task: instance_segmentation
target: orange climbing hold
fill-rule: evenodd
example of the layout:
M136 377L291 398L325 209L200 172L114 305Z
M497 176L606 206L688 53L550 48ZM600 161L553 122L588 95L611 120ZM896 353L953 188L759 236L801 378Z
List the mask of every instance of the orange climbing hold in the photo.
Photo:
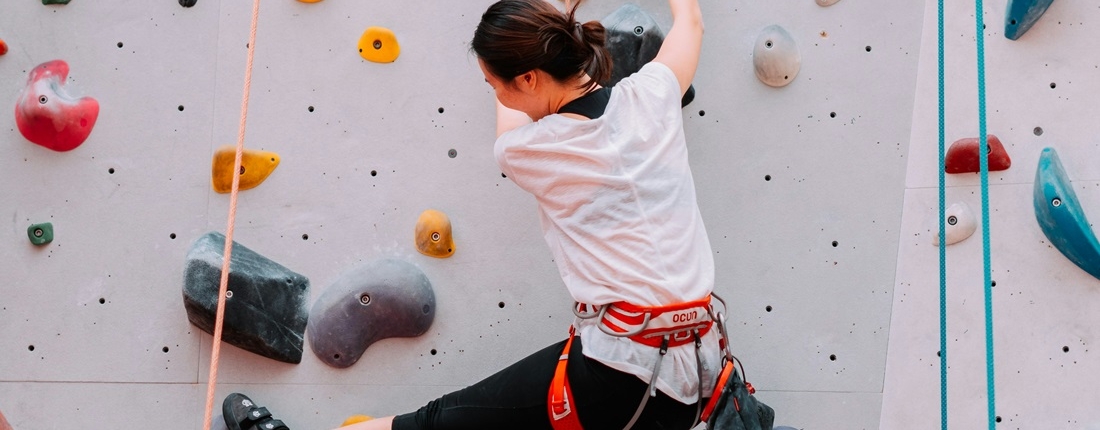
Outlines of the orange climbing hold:
M396 36L393 31L382 27L370 27L365 30L358 43L359 54L366 60L379 63L387 63L394 62L398 57L400 53L400 48Z
M429 209L422 212L417 222L415 230L415 238L418 251L425 255L440 258L450 257L455 251L451 224L446 214L437 210Z
M273 172L280 162L279 154L273 152L245 149L242 156L242 164L239 172L240 176L239 189L245 190L257 187ZM215 191L219 193L231 193L233 178L232 174L235 160L236 150L235 146L224 146L217 150L213 158L212 167L212 184Z
M980 173L979 138L965 138L956 141L950 146L945 157L945 172L949 174L966 173ZM987 138L988 171L1000 171L1007 170L1011 165L1011 160L1001 141L995 135L989 134Z
M341 425L341 427L347 426L351 425L372 420L373 418L369 416L365 415L352 415L344 421Z

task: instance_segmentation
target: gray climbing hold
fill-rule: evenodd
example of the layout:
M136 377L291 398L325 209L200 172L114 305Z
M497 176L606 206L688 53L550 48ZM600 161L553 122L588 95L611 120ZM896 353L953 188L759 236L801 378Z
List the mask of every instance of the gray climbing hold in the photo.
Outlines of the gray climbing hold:
M311 348L320 360L333 367L346 368L357 362L369 346L379 340L392 337L414 337L425 333L433 323L435 312L435 296L428 278L418 267L400 260L382 259L360 266L345 274L328 287L312 307L308 331Z
M756 76L764 83L773 87L781 87L790 83L799 72L801 63L800 53L792 36L784 29L777 25L771 25L764 29L758 37L756 41L753 53L753 60Z
M622 79L638 71L643 66L656 57L664 40L664 34L655 19L635 4L625 4L600 21L607 31L606 46L612 58L613 65L611 79L600 84L608 87L613 86ZM694 89L692 85L682 98L681 105L686 106L694 99Z
M179 0L179 4L184 7L187 8L193 7L197 2L197 0Z
M309 279L239 244L233 242L222 336L225 342L263 356L287 363L300 363L304 344L304 334L308 317ZM212 231L196 240L188 253L183 290L184 304L191 323L208 333L213 334L224 253L225 235Z

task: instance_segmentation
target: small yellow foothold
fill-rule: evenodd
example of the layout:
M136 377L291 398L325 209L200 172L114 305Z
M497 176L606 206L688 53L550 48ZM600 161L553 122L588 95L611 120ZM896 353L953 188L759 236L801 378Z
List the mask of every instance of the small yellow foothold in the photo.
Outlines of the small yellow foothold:
M379 27L370 27L365 30L358 43L358 49L361 56L365 59L369 61L381 63L387 63L394 62L398 57L400 53L400 48L395 33L387 28Z
M299 0L300 2L307 3L316 3L321 1L323 0Z
M450 257L455 251L451 224L446 214L438 210L428 209L421 213L415 228L415 238L418 251L425 255L440 258Z
M373 418L369 416L365 415L352 415L344 421L341 425L341 427L347 426L363 422L372 420Z
M239 189L244 190L254 188L260 184L273 172L280 162L279 154L273 152L245 149L242 155L242 164L239 172L240 176ZM219 193L231 193L236 150L235 146L223 146L215 152L212 163L212 181L213 189Z

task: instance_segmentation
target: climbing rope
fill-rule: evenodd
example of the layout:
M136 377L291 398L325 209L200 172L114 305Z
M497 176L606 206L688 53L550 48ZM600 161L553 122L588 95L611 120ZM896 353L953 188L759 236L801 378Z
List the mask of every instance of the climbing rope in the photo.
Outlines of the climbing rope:
M988 429L994 430L996 425L993 334L992 283L991 269L988 182L988 154L986 106L983 6L982 0L975 0L978 96L979 132L979 162L981 197L983 256L985 329L986 351ZM941 416L941 428L947 430L947 358L946 335L946 282L945 169L945 165L940 165L939 179L940 289L940 340ZM938 41L939 55L938 59L939 87L939 154L941 162L945 162L944 77L944 0L938 0Z
M975 0L976 10L975 15L976 29L979 131L979 159L981 182L982 221L985 313L985 323L987 374L988 429L994 430L996 425L994 370L992 290L990 247L989 208L988 183L988 152L986 110L985 72L983 7L982 0Z
M941 163L939 167L939 241L940 285L940 353L941 429L947 430L947 351L946 332L947 328L946 309L946 222L945 173L946 169L945 146L945 114L944 25L944 0L938 0L938 7L938 129L939 159Z
M212 345L203 430L210 430L212 417L225 309L225 301L227 293L234 230L240 181L240 174L233 174L225 239L224 253ZM259 6L259 0L253 0L249 41L247 47L247 59L236 150L233 172L240 172L242 162L248 105L250 90Z

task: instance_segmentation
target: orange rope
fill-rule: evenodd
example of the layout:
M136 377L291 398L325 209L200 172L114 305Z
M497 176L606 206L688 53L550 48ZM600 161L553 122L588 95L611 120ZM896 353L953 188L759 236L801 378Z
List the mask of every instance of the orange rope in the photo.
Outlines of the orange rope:
M224 249L224 253L214 331L207 391L203 429L210 430L211 425L221 341L229 274L240 178L240 174L233 174ZM242 164L243 150L255 44L259 7L259 0L254 0L253 4L249 40L247 47L247 59L239 128L233 172L239 172Z

